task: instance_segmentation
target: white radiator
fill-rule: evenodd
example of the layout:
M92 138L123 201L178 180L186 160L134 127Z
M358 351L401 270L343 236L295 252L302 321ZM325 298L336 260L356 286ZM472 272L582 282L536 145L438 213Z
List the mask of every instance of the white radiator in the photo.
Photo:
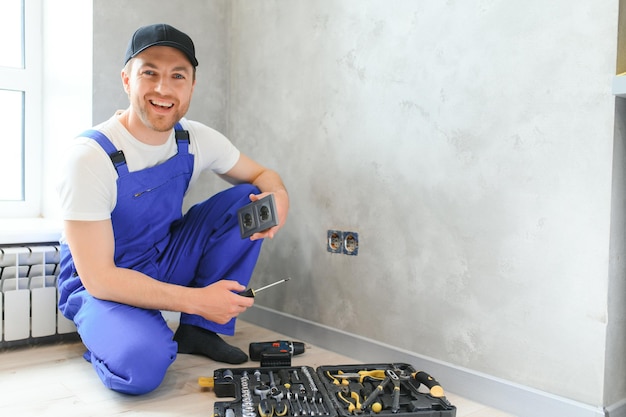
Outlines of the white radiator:
M47 244L26 245L14 246L0 246L0 310L2 314L0 347L39 341L63 338L63 335L76 335L76 326L58 311L57 301L58 297L57 282L58 267L60 255L58 244Z

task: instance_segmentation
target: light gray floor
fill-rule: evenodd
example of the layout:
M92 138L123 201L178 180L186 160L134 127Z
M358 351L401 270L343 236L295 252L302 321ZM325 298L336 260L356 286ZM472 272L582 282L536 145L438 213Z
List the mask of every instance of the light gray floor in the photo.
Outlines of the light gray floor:
M198 383L198 377L212 377L214 369L223 368L223 364L201 357L189 355L180 355L170 369L162 385L155 391L145 396L135 397L118 394L103 387L90 365L81 358L85 348L79 342L7 349L0 351L0 415L17 417L34 416L136 416L212 416L213 404L217 398L213 392L201 388ZM309 366L315 368L319 366L358 363L348 357L307 344L305 354L293 357L292 366ZM226 340L247 352L250 341L292 340L288 337L239 320L237 334ZM457 417L510 417L510 415L447 392L447 397L457 408ZM241 367L251 367L255 362L249 362Z

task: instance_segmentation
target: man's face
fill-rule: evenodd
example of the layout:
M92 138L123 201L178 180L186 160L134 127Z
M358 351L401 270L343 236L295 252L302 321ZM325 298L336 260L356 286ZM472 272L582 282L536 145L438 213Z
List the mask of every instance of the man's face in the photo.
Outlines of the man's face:
M128 73L123 70L122 77L125 90L129 96L131 106L133 111L131 117L137 116L146 127L155 131L164 132L171 130L174 126L186 113L189 107L195 83L192 65L183 53L175 48L164 46L153 46L138 54L128 66Z

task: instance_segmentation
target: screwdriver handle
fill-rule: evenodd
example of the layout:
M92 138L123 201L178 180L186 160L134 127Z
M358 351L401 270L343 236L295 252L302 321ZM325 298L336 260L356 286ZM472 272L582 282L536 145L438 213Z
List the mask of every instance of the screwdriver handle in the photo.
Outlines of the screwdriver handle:
M283 399L279 400L275 409L275 412L276 416L282 416L280 417L287 415L287 414L289 410L288 402Z
M251 288L249 288L244 291L239 293L238 295L246 297L253 298L255 297L255 291Z
M393 395L392 409L392 413L397 413L400 409L400 387L401 386L398 385L394 386Z
M284 386L287 390L291 387L289 375L287 370L285 369L280 369L278 373L280 380L280 384Z
M260 417L272 417L274 412L274 408L269 403L268 399L264 398L262 399L261 399L258 405L258 409Z
M444 391L440 384L431 376L427 373L423 371L417 371L413 376L415 380L426 386L430 390L430 394L434 397L444 397L445 395Z
M361 410L364 410L371 405L381 392L385 391L384 390L385 385L389 382L390 378L388 376L385 380L378 385L376 387L365 400L361 405Z

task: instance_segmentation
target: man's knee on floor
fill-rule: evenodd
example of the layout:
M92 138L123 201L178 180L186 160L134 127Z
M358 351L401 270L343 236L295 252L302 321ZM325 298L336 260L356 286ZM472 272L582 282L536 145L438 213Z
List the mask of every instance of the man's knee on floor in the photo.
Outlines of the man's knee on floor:
M126 394L135 395L140 395L148 393L157 388L162 382L169 367L175 359L176 355L176 346L173 342L168 348L156 349L154 347L146 348L129 349L118 356L115 364L111 364L105 368L102 366L95 366L104 384L112 390Z

